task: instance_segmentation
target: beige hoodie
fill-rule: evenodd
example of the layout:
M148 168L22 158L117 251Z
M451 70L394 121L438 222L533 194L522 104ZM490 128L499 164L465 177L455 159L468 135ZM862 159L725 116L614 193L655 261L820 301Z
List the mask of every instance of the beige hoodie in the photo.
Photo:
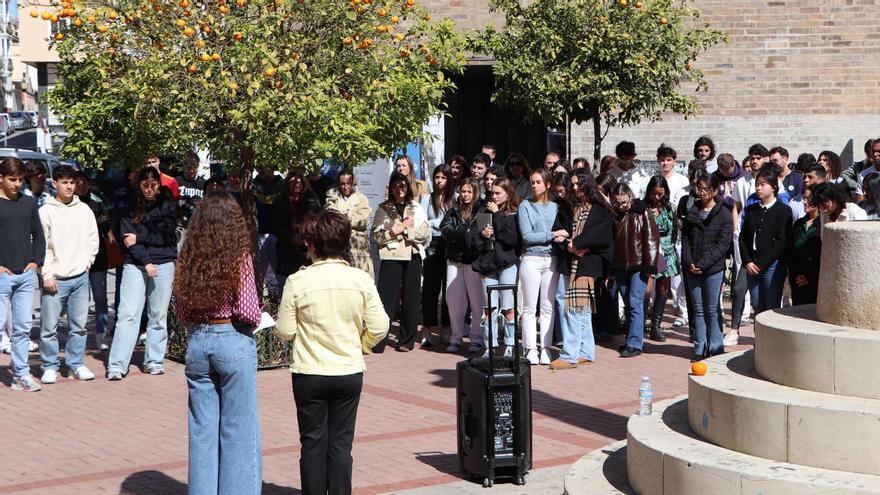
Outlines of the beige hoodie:
M38 210L46 240L46 256L42 271L43 280L49 280L55 278L69 278L87 272L94 261L99 248L99 236L94 215L89 207L74 196L71 202L66 205L52 197Z

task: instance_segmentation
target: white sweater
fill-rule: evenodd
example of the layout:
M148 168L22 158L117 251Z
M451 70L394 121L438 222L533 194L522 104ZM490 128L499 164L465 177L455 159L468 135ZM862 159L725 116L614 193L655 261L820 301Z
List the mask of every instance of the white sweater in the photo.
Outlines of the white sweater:
M46 253L42 274L44 280L77 276L88 271L94 262L99 246L100 240L94 215L89 207L74 196L71 202L66 205L52 197L38 210L46 240Z

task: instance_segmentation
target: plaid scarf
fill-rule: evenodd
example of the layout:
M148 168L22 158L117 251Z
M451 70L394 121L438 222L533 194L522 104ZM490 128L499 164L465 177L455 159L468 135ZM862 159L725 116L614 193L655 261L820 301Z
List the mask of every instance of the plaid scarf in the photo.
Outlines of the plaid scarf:
M577 270L579 261L577 257L572 256L570 282L564 296L566 308L570 308L579 311L595 312L595 297L594 278L586 276L577 277ZM590 205L582 205L577 208L575 212L575 219L573 232L582 232L590 212Z

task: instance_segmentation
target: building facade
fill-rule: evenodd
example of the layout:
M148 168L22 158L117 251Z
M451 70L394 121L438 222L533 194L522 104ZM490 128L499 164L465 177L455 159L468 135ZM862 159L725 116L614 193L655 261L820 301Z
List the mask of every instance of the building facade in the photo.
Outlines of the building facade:
M687 119L672 114L657 123L644 123L635 127L611 129L602 145L602 154L611 154L617 141L626 140L635 142L641 158L652 159L657 146L664 142L678 150L681 159L690 159L695 139L704 134L713 138L720 152L728 152L741 160L750 145L759 141L768 147L779 145L788 148L794 160L799 153L814 153L828 149L859 160L865 157L862 150L865 140L880 136L880 79L877 68L880 57L880 30L876 29L879 0L739 0L735 1L693 0L691 4L702 11L701 19L729 35L729 43L717 46L703 54L696 65L705 72L709 88L707 92L694 93L700 105L699 113ZM478 28L490 22L501 25L504 20L490 14L486 0L421 0L440 17L450 17L462 28ZM593 157L593 130L590 122L572 126L572 156ZM694 89L683 86L682 91L687 92ZM474 149L460 150L470 155Z

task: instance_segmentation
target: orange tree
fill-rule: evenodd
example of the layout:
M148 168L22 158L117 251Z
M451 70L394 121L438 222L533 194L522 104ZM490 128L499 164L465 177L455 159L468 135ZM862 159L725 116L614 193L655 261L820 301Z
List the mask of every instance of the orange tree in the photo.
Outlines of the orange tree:
M60 56L59 83L49 96L69 135L63 152L94 168L115 161L137 161L149 153L205 148L240 173L247 189L252 168L262 165L310 170L329 158L353 164L390 153L394 148L421 136L423 122L441 110L442 94L453 86L445 74L459 72L465 63L464 44L450 20L432 21L429 13L413 0L67 0L50 8L30 5L31 14L59 24L53 40Z
M691 115L698 109L694 96L681 91L682 84L687 83L699 90L708 88L702 72L693 65L699 54L727 38L724 33L699 22L700 11L688 6L686 0L536 0L525 6L518 0L490 0L490 9L505 16L506 24L501 30L491 26L471 39L474 50L493 56L496 87L493 102L522 111L529 120L540 120L553 126L593 120L595 141L594 156L598 161L602 137L601 125L612 126L635 125L643 119L658 120L667 112Z

